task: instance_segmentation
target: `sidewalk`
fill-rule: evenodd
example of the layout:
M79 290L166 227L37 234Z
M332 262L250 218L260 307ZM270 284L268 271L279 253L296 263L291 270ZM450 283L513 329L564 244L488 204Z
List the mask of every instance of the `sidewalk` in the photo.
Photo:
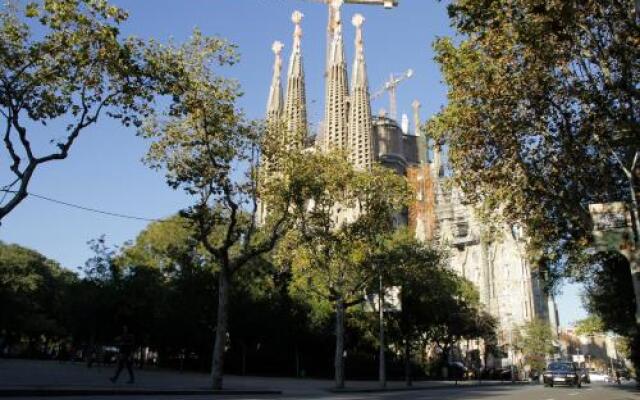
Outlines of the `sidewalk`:
M188 372L182 373L169 370L135 370L136 383L127 385L128 376L125 369L121 375L119 383L113 384L107 379L113 374L114 367L96 367L88 369L84 363L60 363L56 361L12 360L0 359L0 397L15 396L31 396L53 394L58 395L111 395L138 394L153 395L226 394L277 395L281 394L307 396L326 394L329 390L334 392L332 380L240 376L226 375L224 379L224 391L211 391L209 384L209 374ZM399 381L390 381L387 386L388 391L407 390L422 390L455 386L455 382L445 381L419 381L409 388ZM377 381L347 381L346 388L337 392L373 392L380 391ZM478 386L478 381L458 381L459 386ZM482 385L508 384L511 382L483 381Z

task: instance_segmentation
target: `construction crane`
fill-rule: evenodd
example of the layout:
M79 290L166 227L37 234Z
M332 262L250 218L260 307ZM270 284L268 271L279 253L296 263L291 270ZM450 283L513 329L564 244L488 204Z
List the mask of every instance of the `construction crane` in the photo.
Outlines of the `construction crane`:
M376 99L382 96L385 92L389 93L390 108L389 110L390 118L395 120L397 117L397 88L400 83L413 76L413 69L408 69L405 73L398 75L391 74L390 79L379 90L372 94L371 99L372 100Z
M344 0L344 3L356 4L371 5L382 5L388 9L398 6L398 0ZM333 0L305 0L318 3L328 4Z

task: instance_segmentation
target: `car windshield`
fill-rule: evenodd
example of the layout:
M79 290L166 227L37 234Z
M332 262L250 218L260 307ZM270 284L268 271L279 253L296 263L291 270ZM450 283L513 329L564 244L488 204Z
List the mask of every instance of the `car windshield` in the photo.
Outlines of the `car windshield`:
M573 367L572 364L568 363L551 363L548 368L549 370L568 371L573 371Z

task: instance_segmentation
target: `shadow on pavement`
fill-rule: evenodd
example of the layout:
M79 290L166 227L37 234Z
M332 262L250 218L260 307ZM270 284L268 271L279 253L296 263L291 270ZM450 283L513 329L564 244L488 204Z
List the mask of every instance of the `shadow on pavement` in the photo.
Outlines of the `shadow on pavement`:
M627 382L629 383L619 384L621 385L612 384L608 386L609 388L618 390L626 392L633 394L637 396L640 395L640 387L634 382Z
M424 399L437 399L448 400L467 399L471 398L476 399L489 398L498 399L504 396L510 396L526 388L520 386L480 386L464 387L464 386L440 388L432 388L419 390L405 391L395 391L360 393L320 393L308 394L303 397L306 399L326 399L326 398L355 400L366 399L380 400L407 399L417 400ZM280 398L297 399L301 398L300 395L288 394L285 392Z

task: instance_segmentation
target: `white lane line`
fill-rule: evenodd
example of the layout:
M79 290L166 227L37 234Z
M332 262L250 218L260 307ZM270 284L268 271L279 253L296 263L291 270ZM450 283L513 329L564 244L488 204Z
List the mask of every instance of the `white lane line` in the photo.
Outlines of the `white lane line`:
M570 393L567 395L571 396L575 396L579 394L578 392L572 392L574 393Z

